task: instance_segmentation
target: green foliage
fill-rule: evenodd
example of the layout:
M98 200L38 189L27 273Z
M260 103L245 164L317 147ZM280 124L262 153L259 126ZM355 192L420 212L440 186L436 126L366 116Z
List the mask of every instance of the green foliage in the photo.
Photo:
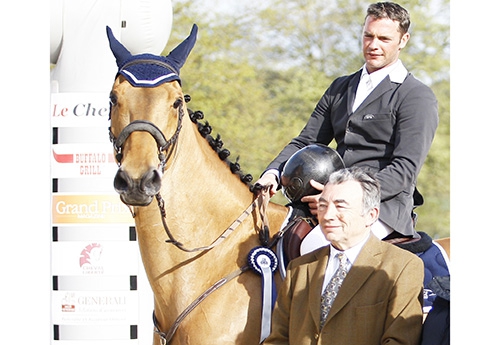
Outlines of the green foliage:
M318 0L281 0L255 1L245 7L243 2L234 2L232 11L214 11L217 2L174 0L174 23L170 40L165 50L165 54L187 36L193 23L199 26L198 40L181 73L184 91L192 96L191 109L202 110L214 130L214 135L220 133L225 147L231 151L230 159L239 161L243 170L254 175L254 182L269 163L290 140L300 132L318 100L334 78L357 71L363 64L360 39L367 3L357 0L335 0L327 2ZM417 209L419 216L417 228L434 237L449 236L450 176L449 162L450 158L449 0L422 0L418 2L408 0L400 3L410 11L412 20L410 44L402 51L401 60L412 73L433 89L439 101L440 124L430 152L418 179L418 187L425 198L425 205ZM273 200L285 204L285 199L278 194Z

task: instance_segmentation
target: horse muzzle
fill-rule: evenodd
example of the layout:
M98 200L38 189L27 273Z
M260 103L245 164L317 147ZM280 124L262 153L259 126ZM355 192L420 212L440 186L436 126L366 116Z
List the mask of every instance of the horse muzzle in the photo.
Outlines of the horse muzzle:
M124 170L120 168L114 178L114 189L120 195L120 199L126 204L130 206L148 206L152 201L154 196L159 193L161 186L161 172L157 169L150 169L138 179L134 179Z

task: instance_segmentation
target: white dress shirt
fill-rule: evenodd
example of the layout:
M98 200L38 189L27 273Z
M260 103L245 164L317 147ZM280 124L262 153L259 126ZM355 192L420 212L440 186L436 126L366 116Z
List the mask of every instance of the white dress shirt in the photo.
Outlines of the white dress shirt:
M355 111L368 95L379 85L381 81L389 75L391 81L395 82L402 83L406 77L408 72L399 58L396 63L378 70L371 73L368 73L366 69L366 63L362 68L362 72L359 84L356 93L355 100L353 106L353 111ZM369 80L370 88L366 89L367 80Z
M339 259L335 256L340 251L335 248L330 244L330 253L328 262L326 270L322 290L322 294L330 281L337 270L340 264ZM368 239L369 237L369 233L361 242L350 248L344 251L344 253L347 257L348 261L347 272L349 271L356 259L362 248Z

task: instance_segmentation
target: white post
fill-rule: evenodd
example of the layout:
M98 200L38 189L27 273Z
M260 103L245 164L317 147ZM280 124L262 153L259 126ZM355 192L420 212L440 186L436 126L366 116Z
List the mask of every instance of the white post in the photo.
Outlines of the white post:
M50 58L53 65L51 73L51 98L50 111L52 132L51 153L52 202L51 233L51 270L52 280L51 303L51 344L68 345L151 344L153 335L152 313L153 307L153 296L145 275L136 240L133 220L129 210L122 204L113 188L113 177L117 170L108 134L109 120L109 95L117 69L106 35L106 26L110 26L117 38L134 54L145 53L160 54L168 41L172 23L171 0L51 0L51 41Z

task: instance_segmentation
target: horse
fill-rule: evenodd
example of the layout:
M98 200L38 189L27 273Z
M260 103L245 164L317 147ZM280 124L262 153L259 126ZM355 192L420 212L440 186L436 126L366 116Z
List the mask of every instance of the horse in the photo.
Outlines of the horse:
M288 213L287 207L265 200L259 204L259 199L250 189L248 178L238 168L238 163L229 163L227 150L222 148L220 137L214 138L207 133L208 126L199 124L200 112L189 113L178 74L194 43L197 29L194 25L191 34L164 59L146 54L134 59L114 37L108 27L108 38L120 68L110 94L110 134L113 138L119 169L114 180L114 186L123 202L131 207L134 216L139 247L146 274L154 295L155 344L258 344L261 331L262 277L248 270L248 256L252 249L262 247L262 223L266 224L271 238L278 232ZM154 85L141 85L133 68L159 69L162 76L171 74L173 79ZM282 279L274 279L277 290ZM265 213L260 212L260 207L265 207Z
M108 39L119 69L110 93L110 135L119 168L113 182L122 202L129 206L135 221L139 247L146 274L154 295L154 344L258 344L263 338L264 267L254 267L250 259L255 250L271 248L283 230L283 225L291 213L288 207L269 201L269 194L265 187L259 194L253 191L249 176L242 173L237 162L230 162L219 136L212 138L209 123L201 124L202 113L189 111L187 104L189 97L183 94L179 73L196 40L197 28L194 24L190 35L165 57L148 54L132 55L113 35L111 29L107 28ZM277 290L282 282L277 269L273 280Z

